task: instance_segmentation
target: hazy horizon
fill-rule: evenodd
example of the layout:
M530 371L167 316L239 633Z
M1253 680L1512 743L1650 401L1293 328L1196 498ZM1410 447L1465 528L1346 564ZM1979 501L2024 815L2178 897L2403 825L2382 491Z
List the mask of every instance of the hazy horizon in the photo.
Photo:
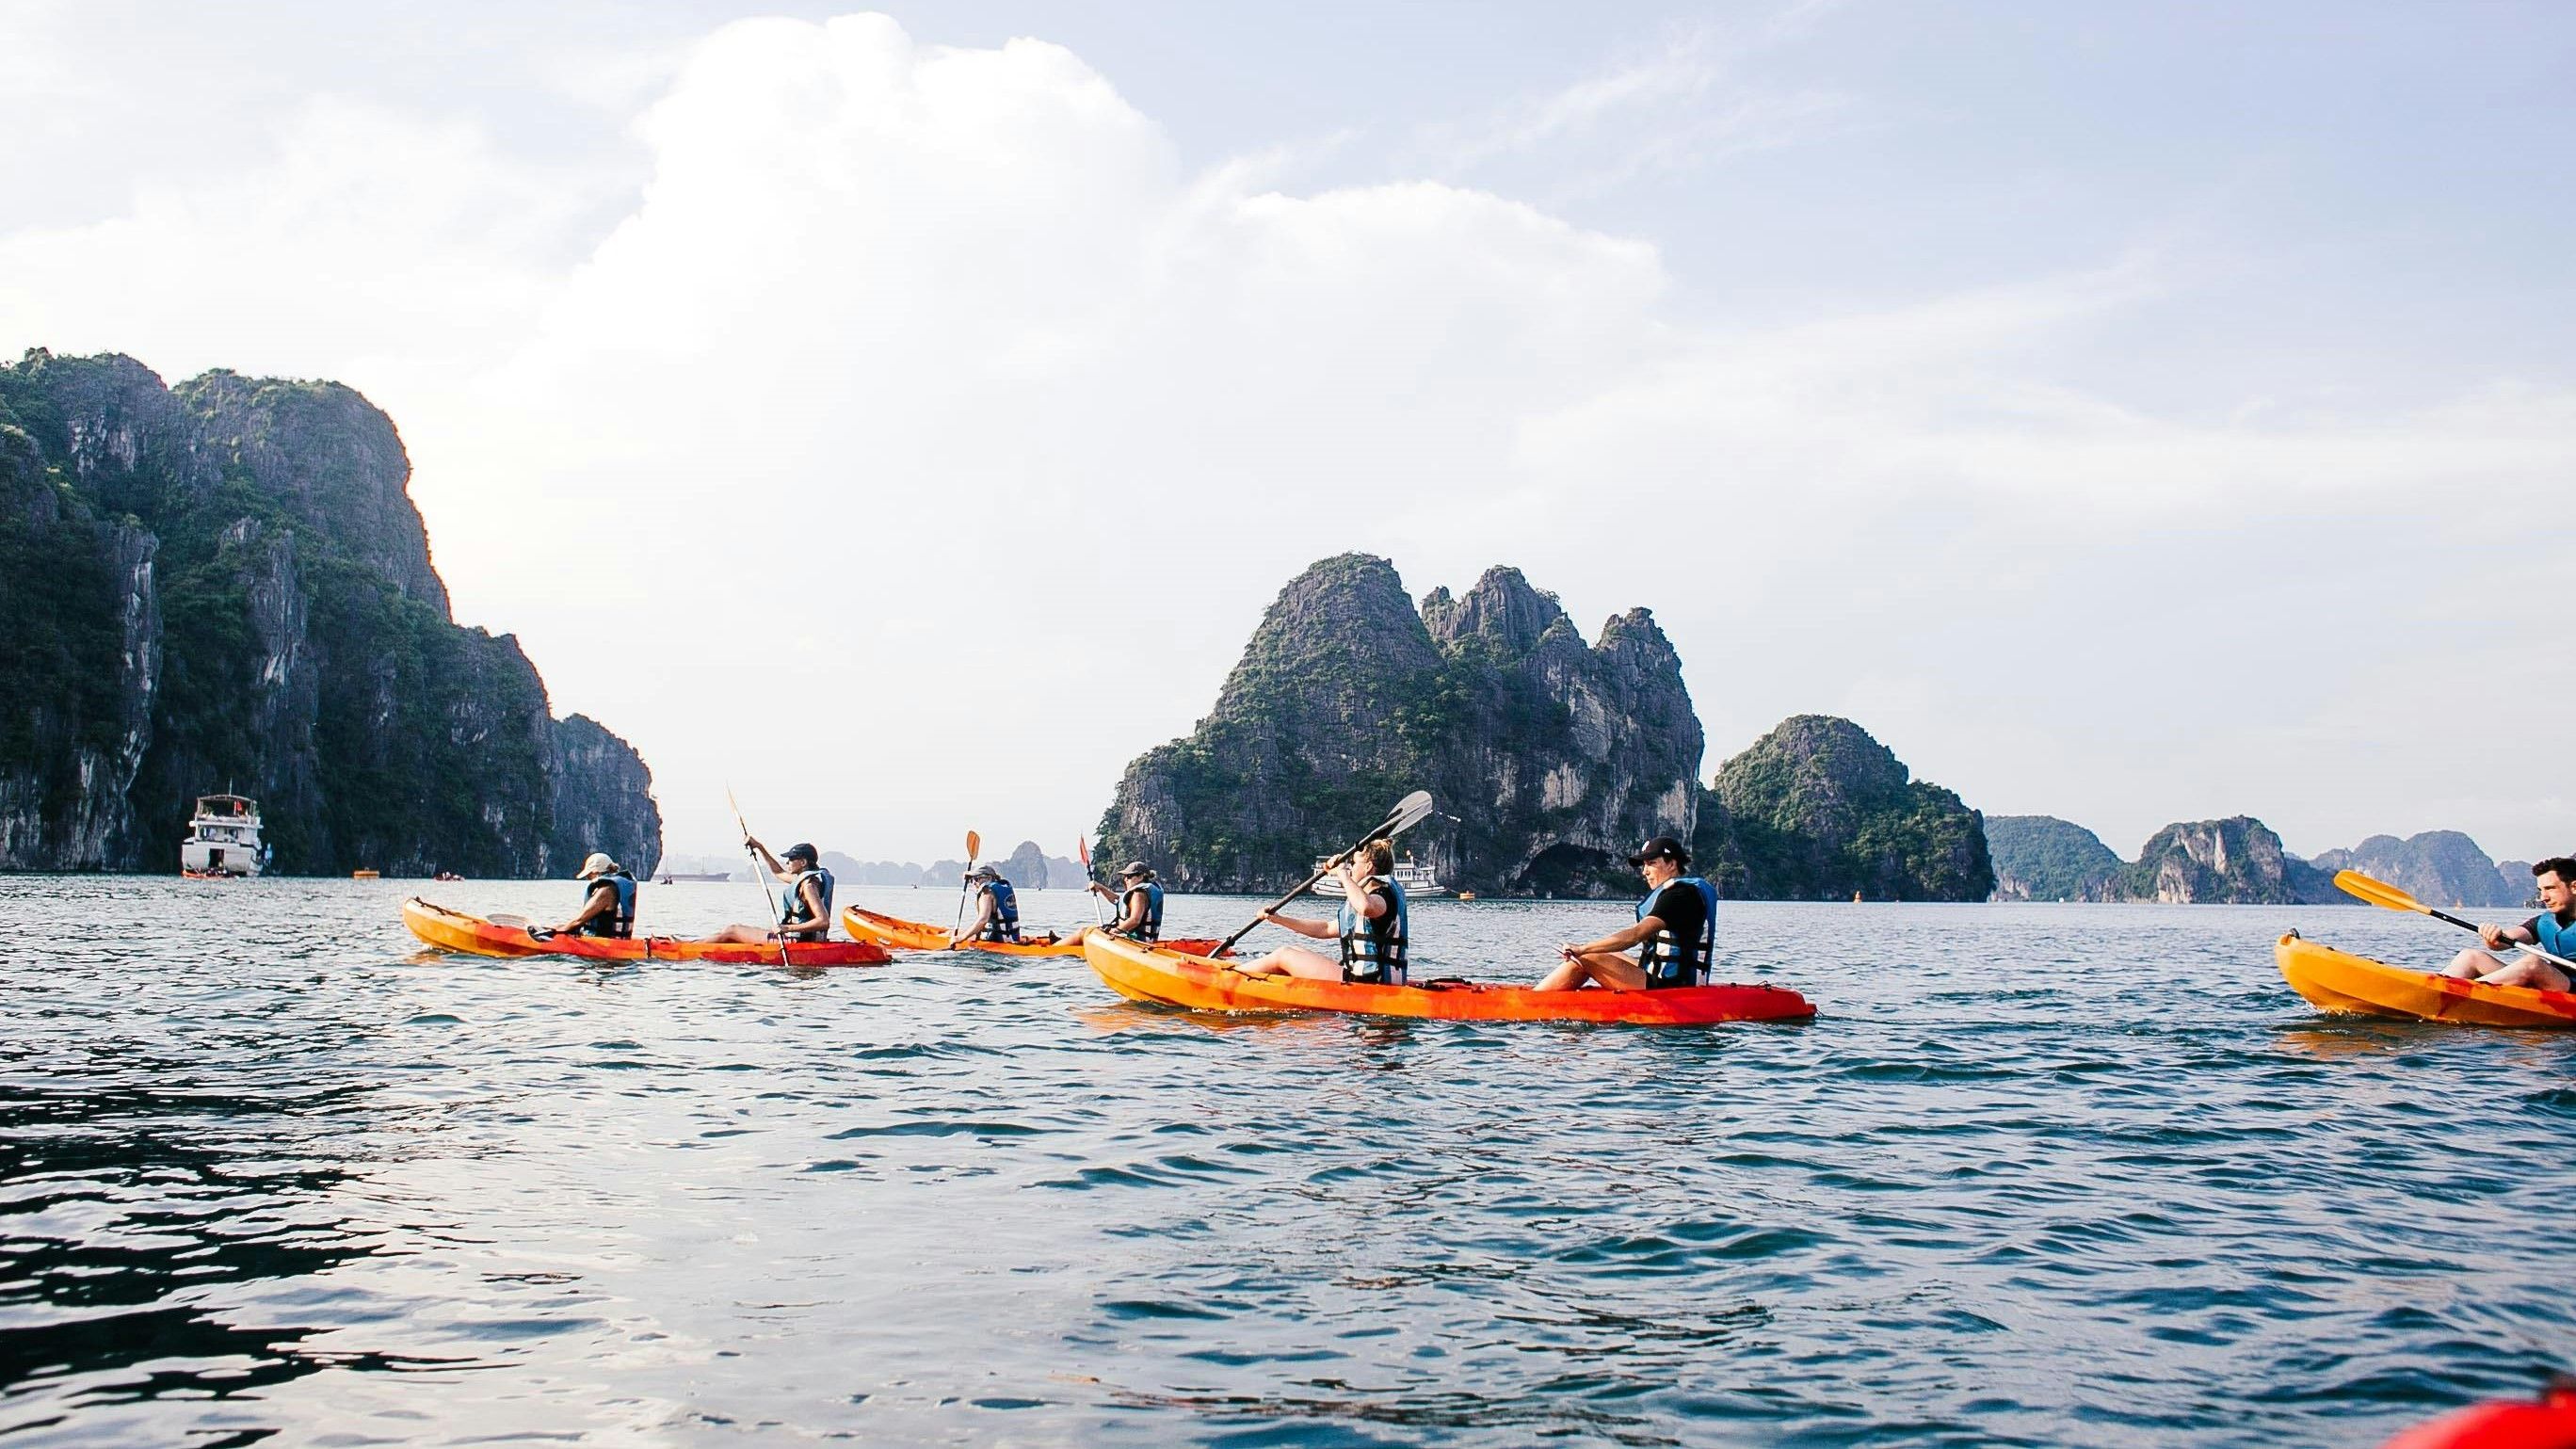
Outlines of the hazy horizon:
M2070 818L2128 857L2166 822L2252 814L2304 857L2378 835L2456 828L2502 859L2569 850L2569 794L2518 725L2557 711L2547 561L2576 534L2553 510L2576 460L2567 169L2576 13L2529 5L2082 8L1640 4L1603 16L1532 5L1224 11L1181 4L786 6L340 7L275 0L232 7L0 3L0 350L125 351L174 381L210 367L348 382L395 418L458 620L520 637L554 698L633 741L652 767L675 854L730 850L729 783L763 836L893 861L958 857L964 829L1070 856L1132 757L1192 727L1280 586L1314 559L1354 549L1391 557L1414 598L1508 563L1559 596L1581 630L1643 605L1673 638L1709 742L1700 777L1789 714L1845 715L1977 810Z

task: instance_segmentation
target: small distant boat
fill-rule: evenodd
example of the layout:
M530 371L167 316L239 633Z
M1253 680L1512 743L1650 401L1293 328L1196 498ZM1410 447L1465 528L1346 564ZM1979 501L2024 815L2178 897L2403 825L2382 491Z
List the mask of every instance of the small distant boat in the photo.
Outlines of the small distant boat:
M227 793L196 798L187 834L180 845L182 875L192 879L250 878L260 874L268 860L268 851L261 838L262 822L255 800Z
M1411 898L1444 896L1451 893L1439 883L1431 866L1420 864L1409 851L1391 872L1391 878ZM1328 875L1311 888L1311 893L1320 896L1337 896L1341 892ZM1322 856L1315 859L1315 869L1321 873L1332 862L1333 856Z
M448 871L439 871L434 875L434 879L439 882L460 882L464 879L460 874Z
M351 876L352 880L375 880L380 878L380 872L371 868L359 868L352 871Z
M1473 902L1476 898L1475 893L1469 890L1461 890L1455 893L1455 899L1462 902Z
M660 872L651 878L658 884L671 884L685 882L725 882L733 879L731 872Z

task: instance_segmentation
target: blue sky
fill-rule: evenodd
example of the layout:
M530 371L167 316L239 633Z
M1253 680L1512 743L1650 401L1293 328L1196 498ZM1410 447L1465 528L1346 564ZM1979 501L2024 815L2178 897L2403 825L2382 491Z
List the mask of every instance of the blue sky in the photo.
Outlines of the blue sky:
M14 4L0 20L0 346L128 350L175 378L208 366L344 378L394 412L461 617L522 635L557 696L636 739L658 771L677 849L721 845L725 778L856 855L930 856L964 823L1065 851L1132 754L1190 726L1277 585L1310 558L1352 547L1390 554L1416 593L1516 562L1585 624L1642 602L1674 635L1717 762L1788 712L1845 712L1981 809L2068 815L2129 851L2166 820L2252 812L2310 853L2377 831L2466 828L2498 855L2568 849L2571 801L2511 721L2566 709L2551 585L2575 440L2568 189L2576 13L2544 6L1513 6L891 5L886 22L732 27L744 13L829 20L834 6L150 6ZM847 766L817 785L744 731L740 708L666 687L746 676L790 683ZM1149 620L1157 670L1111 698L1091 687L1116 650L1094 619ZM885 683L998 676L1059 704L993 708ZM601 618L650 618L648 673L596 657ZM811 618L734 624L751 579L817 602ZM1122 518L1152 518L1158 568L1122 559ZM783 546L782 510L816 526Z

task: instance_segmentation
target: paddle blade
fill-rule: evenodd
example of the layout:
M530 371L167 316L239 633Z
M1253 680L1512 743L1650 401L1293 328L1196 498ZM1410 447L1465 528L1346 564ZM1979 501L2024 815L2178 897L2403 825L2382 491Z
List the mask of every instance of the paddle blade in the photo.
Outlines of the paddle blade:
M980 858L980 835L975 831L970 829L966 834L966 852L970 864Z
M1428 791L1416 791L1400 801L1386 821L1370 838L1390 837L1419 823L1433 813L1434 799Z
M2349 869L2337 872L2333 880L2337 887L2367 903L2393 910L2430 914L2430 909L2403 890Z
M1092 860L1088 845L1087 836L1078 837L1077 848L1079 862L1087 874L1091 872Z

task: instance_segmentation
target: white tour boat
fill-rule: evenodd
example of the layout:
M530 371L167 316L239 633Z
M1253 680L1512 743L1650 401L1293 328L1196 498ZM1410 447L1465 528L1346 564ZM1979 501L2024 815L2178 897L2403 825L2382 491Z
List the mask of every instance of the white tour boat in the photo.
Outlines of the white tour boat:
M233 794L215 794L196 799L188 834L181 843L181 863L184 876L250 877L259 875L268 858L261 837L262 821L255 801Z
M1450 892L1439 883L1431 866L1418 863L1409 851L1394 867L1390 877L1411 898L1445 896ZM1328 877L1311 888L1311 893L1321 896L1339 896L1340 888ZM1331 862L1332 856L1317 857L1313 867L1320 872Z

